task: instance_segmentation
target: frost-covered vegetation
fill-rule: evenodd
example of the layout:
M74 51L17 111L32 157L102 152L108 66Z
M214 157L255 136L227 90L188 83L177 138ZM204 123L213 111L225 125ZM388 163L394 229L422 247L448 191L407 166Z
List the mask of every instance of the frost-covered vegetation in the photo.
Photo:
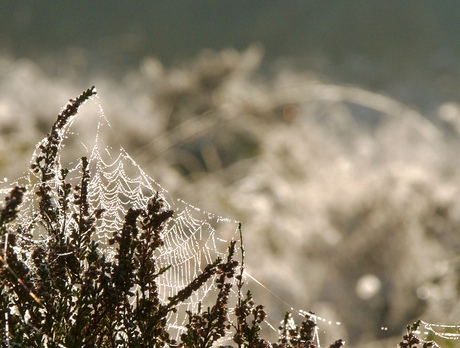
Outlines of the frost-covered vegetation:
M115 131L102 133L106 144L122 144L143 169L176 196L204 209L242 221L245 233L246 270L272 292L247 279L255 299L267 307L269 322L278 323L289 308L311 310L335 324L323 328L328 342L340 337L356 346L393 336L400 336L407 324L418 319L439 324L459 324L458 288L460 280L457 254L460 244L457 232L460 206L457 199L459 187L458 166L460 107L454 104L440 105L430 119L393 99L354 87L334 85L310 73L282 69L268 79L257 71L263 54L255 47L243 52L228 50L219 53L205 52L186 65L169 69L153 58L144 59L138 69L115 81L102 77L94 77L105 112ZM76 76L74 80L46 74L30 61L3 58L0 62L0 142L0 169L3 176L13 179L28 165L32 148L46 132L62 102L86 87L84 78ZM83 140L92 118L89 111L74 129Z

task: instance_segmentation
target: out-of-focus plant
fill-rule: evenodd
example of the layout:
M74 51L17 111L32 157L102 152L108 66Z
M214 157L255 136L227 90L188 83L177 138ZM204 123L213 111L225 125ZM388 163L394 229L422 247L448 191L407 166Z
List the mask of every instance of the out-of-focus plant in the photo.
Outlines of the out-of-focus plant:
M293 307L306 306L343 325L331 328L333 337L342 337L356 345L361 341L399 335L399 328L421 316L430 321L455 321L460 312L457 287L460 277L458 270L458 210L458 104L433 105L420 112L382 94L332 83L310 72L298 72L283 64L268 74L259 67L263 52L254 47L244 51L207 52L180 66L166 67L153 58L144 58L139 67L116 82L109 77L99 77L98 86L104 92L101 101L119 139L108 133L106 144L123 143L136 160L171 192L196 205L243 221L247 232L248 270ZM69 80L49 77L31 62L2 60L5 74L0 82L0 142L0 165L6 177L14 167L21 169L27 161L24 155L44 126L51 122L46 115L57 96L66 97L70 90ZM255 285L251 290L255 297L269 303L277 322L287 306ZM79 139L87 134L83 126L79 132Z

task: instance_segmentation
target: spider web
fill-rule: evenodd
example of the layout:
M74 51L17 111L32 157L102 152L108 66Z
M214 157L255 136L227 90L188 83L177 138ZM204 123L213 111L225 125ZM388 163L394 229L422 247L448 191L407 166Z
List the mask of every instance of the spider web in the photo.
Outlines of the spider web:
M168 207L176 212L161 235L165 245L157 250L156 260L159 268L170 267L166 272L159 276L156 280L160 296L164 303L193 281L207 265L219 258L226 260L227 250L231 240L239 240L238 222L204 211L187 203L180 199L174 199L169 192L144 172L121 146L115 154L106 147L100 147L99 130L109 124L101 109L96 143L91 152L90 161L93 175L89 187L90 199L95 209L104 209L103 218L100 222L99 237L102 242L106 242L123 224L126 211L130 208L139 209L147 206L148 202L159 192ZM184 311L197 312L200 305L208 304L216 291L214 280L212 278L186 301L180 304L181 309L176 313L169 316L168 324L170 331L177 331L178 336L183 330L187 319ZM115 250L107 245L104 251L110 259Z
M115 232L122 229L126 213L129 208L138 209L145 209L149 201L158 194L165 203L164 209L174 210L174 214L161 234L164 245L156 250L156 261L158 269L170 267L167 271L158 276L156 280L160 297L164 304L194 280L208 264L213 263L217 258L226 259L231 240L237 240L235 258L241 257L241 248L238 222L199 209L179 199L175 199L159 184L143 171L140 167L121 146L115 150L105 144L103 132L112 129L96 96L90 98L99 108L94 138L85 144L80 142L86 150L91 178L88 189L89 199L93 212L97 209L104 209L102 216L97 222L98 226L95 237L98 241L100 252L105 254L108 260L113 260L116 250L109 242ZM15 186L25 186L26 190L16 223L17 227L24 226L31 226L30 233L34 238L22 241L23 245L29 243L46 243L45 230L33 221L38 214L38 205L36 192L40 183L40 177L31 168L23 177L1 189L0 193L3 197ZM186 311L196 313L217 295L217 288L213 277L196 291L186 300L177 306L177 311L168 315L168 332L177 339L185 329L188 318ZM58 151L53 185L59 186L58 179L63 168L70 170L65 180L77 186L81 179L81 160L76 164L69 161L66 165L61 164L62 158L71 157L63 152L66 142L78 141L79 134L70 133L70 129L75 117L61 130L59 135L63 140ZM44 138L36 147L30 163L35 163L36 158L41 155L40 144L46 144L48 138ZM229 302L236 304L237 292L233 291ZM30 255L23 254L24 261L32 267ZM85 123L84 132L90 131ZM21 240L16 247L21 249Z

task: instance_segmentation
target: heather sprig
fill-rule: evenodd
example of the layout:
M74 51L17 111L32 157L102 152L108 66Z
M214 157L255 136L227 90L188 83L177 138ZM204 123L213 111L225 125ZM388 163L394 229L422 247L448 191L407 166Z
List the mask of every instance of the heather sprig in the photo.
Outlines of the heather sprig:
M222 262L216 263L215 273L217 276L215 280L218 291L216 300L214 305L201 312L195 313L188 312L189 322L186 326L187 332L181 336L183 347L192 347L209 348L215 345L218 340L225 336L227 331L231 326L228 318L229 312L228 304L229 296L233 283L238 265L238 261L233 259L235 252L235 246L236 242L232 241L229 246L227 259L225 263Z

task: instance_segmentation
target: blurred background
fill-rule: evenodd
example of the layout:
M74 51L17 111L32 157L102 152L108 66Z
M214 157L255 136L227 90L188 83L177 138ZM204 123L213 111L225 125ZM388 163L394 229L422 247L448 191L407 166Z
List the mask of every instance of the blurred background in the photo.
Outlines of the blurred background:
M319 326L325 344L342 337L352 346L395 346L408 323L418 319L439 324L459 325L460 239L457 229L460 218L458 161L460 120L460 4L456 1L384 1L372 0L328 1L146 1L77 1L49 2L13 1L0 3L0 176L13 179L26 169L35 144L47 133L62 104L94 84L114 133L102 134L110 145L121 144L147 173L177 197L206 210L242 222L246 248L247 271L271 291L247 280L257 303L265 304L275 327L289 308L311 310L327 320ZM84 117L75 124L75 131L84 137L90 116L81 111Z

